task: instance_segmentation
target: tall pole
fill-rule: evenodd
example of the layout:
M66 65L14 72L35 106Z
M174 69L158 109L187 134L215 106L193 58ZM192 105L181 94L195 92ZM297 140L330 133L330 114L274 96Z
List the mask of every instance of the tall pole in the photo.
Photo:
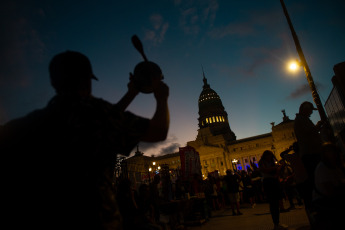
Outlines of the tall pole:
M332 141L334 138L334 136L326 114L315 86L312 75L306 60L303 53L299 40L293 26L291 21L287 10L285 4L283 0L280 0L282 7L288 23L290 30L292 34L298 55L299 55L300 61L303 66L306 76L308 82L312 93L313 100L317 107L321 120L326 124L327 128L327 137L328 135Z
M283 0L280 0L281 4L282 4L283 10L290 28L295 44L302 66L303 65L307 80L309 84L310 88L312 92L313 99L316 105L320 115L321 120L324 121L328 121L326 114L323 107L315 86L309 67L305 58L299 41L291 21L287 10Z

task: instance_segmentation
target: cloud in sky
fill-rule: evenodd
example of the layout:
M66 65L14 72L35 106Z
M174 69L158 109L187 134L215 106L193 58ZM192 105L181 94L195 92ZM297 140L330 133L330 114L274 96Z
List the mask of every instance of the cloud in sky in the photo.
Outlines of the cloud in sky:
M164 21L163 17L159 14L154 14L150 16L150 20L151 24L153 27L153 29L150 29L146 30L145 37L145 39L151 41L155 44L157 45L163 42L165 35L169 27L169 23Z
M295 99L303 97L305 95L306 95L310 94L311 90L309 84L303 84L292 92L288 97L288 99ZM314 83L316 86L317 90L322 90L324 87L321 83L315 82Z
M182 147L177 143L178 139L177 138L174 134L169 134L167 139L165 141L153 143L144 142L140 142L139 145L139 151L143 152L145 155L145 152L149 152L149 150L156 149L160 149L160 152L155 153L154 155L162 155L170 153L177 152L178 151L178 147Z
M179 7L180 12L180 16L179 23L181 27L185 34L199 34L201 30L201 25L213 26L213 23L216 17L216 13L219 7L218 0L209 0L207 1L175 1L175 5Z
M182 146L181 145L177 143L173 142L174 143L171 143L167 146L161 149L160 151L160 155L164 155L176 152L180 149L178 148Z

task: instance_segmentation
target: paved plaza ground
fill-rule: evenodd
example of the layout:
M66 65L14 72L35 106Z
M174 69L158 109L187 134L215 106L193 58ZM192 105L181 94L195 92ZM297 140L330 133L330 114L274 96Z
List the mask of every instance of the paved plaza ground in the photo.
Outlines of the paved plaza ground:
M240 216L232 216L232 211L230 207L227 207L223 210L212 212L212 217L206 222L201 225L195 226L190 226L186 228L189 230L228 230L232 229L251 230L269 230L273 229L273 224L271 216L269 210L269 206L267 203L257 204L253 209L247 204L241 205L241 212L244 214ZM290 230L310 230L308 219L303 206L302 206L290 211L280 214L280 223L288 226L287 229ZM290 206L286 202L285 207Z

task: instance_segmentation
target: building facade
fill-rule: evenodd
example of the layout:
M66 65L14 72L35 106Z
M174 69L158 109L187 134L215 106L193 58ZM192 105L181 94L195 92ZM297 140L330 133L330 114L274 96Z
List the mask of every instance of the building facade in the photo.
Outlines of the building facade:
M332 78L333 88L325 104L325 109L327 114L335 136L339 142L339 146L343 146L343 153L345 150L345 110L345 62L343 62L335 65L333 69L335 74Z
M203 73L203 87L198 102L199 113L198 124L199 127L197 136L195 140L187 142L187 145L192 147L199 153L202 173L205 179L209 173L217 171L221 176L226 174L227 169L247 170L253 164L257 165L263 152L267 150L273 151L278 159L280 159L279 154L286 149L296 141L294 133L294 121L289 119L284 110L282 110L283 116L282 122L276 125L272 122L272 132L238 140L237 141L235 133L231 130L227 113L218 94L211 87ZM128 174L139 172L144 175L153 165L154 161L157 166L165 164L168 165L170 170L179 169L181 166L179 152L156 157L147 157L142 154L138 154L128 159Z

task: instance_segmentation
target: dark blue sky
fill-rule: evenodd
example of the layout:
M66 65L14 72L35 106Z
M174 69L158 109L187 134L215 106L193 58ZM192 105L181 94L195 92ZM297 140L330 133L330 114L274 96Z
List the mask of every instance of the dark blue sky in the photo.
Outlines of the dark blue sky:
M281 110L285 109L288 116L293 120L301 102L312 99L303 70L294 75L286 71L286 64L289 60L298 58L291 34L279 0L250 1L213 0L105 1L10 1L6 0L1 2L0 71L0 124L24 115L33 110L44 107L54 93L49 81L48 70L48 63L54 55L65 50L73 50L82 52L90 58L94 72L100 81L94 82L93 95L116 103L125 92L129 73L142 58L132 45L130 39L133 34L137 34L142 41L148 59L160 65L165 76L164 80L170 87L170 96L171 126L167 140L151 146L141 143L140 150L149 155L175 152L188 141L194 140L197 134L198 98L202 89L202 65L209 84L219 95L228 114L231 128L239 139L271 132L270 122L281 123L283 115ZM341 0L284 0L303 49L306 58L319 91L322 102L325 102L332 88L333 65L345 61L345 2ZM128 109L134 113L147 117L152 117L155 107L153 95L140 95ZM312 117L314 123L320 118L316 112Z

